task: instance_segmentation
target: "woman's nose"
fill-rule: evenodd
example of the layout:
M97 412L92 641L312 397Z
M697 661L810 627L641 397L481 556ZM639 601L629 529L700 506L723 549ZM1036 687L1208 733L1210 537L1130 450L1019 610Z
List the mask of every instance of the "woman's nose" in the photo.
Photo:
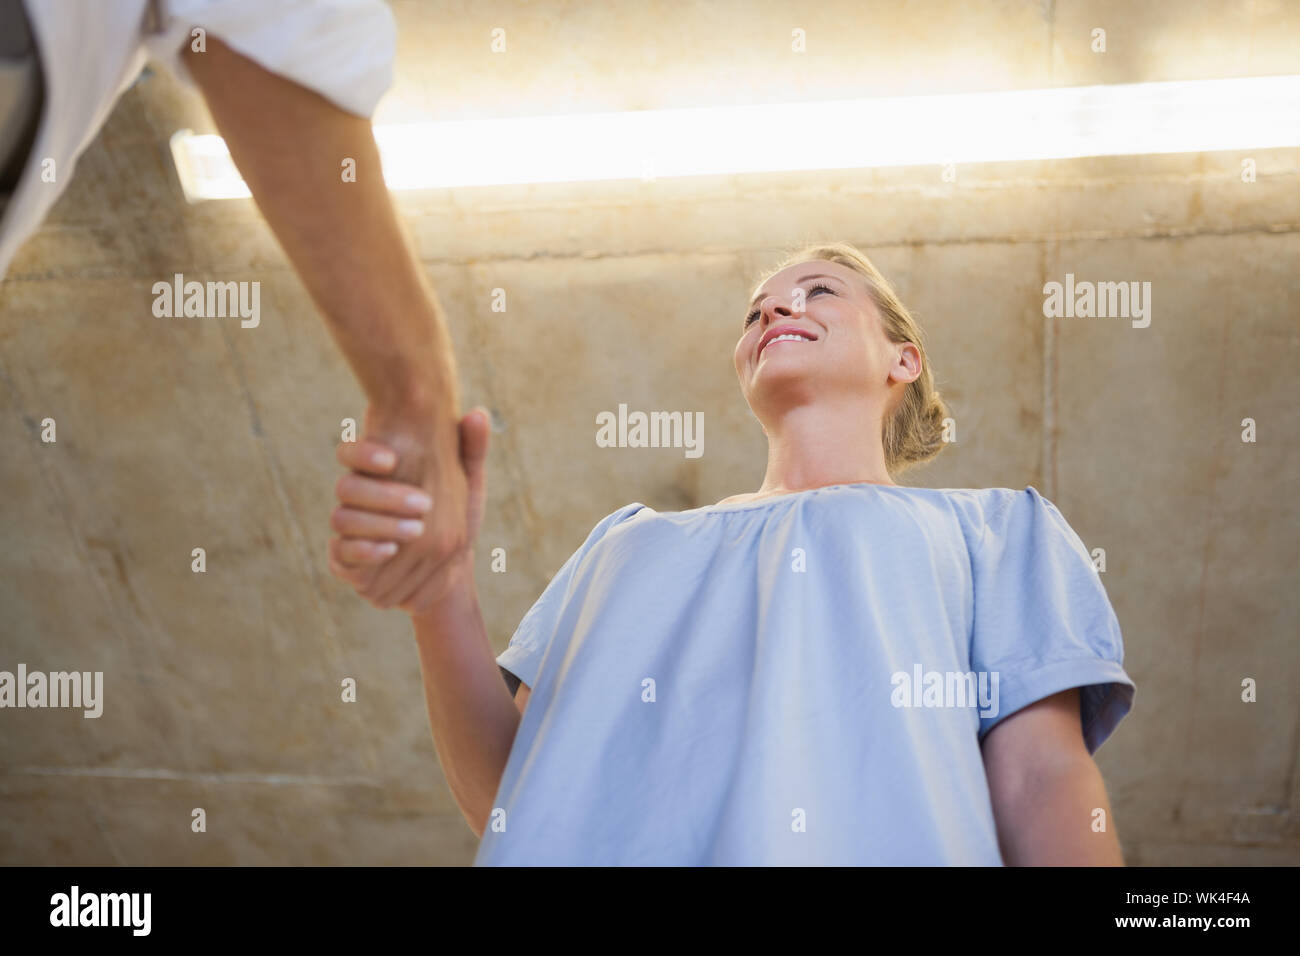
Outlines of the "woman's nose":
M793 315L792 309L776 296L769 296L760 307L764 326L770 325L774 320L787 318Z

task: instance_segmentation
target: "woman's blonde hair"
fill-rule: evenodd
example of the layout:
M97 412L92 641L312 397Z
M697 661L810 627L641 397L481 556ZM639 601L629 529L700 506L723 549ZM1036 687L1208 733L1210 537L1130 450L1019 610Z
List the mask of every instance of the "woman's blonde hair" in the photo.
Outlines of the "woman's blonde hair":
M830 242L808 245L788 253L780 264L768 271L755 286L755 291L773 275L793 265L812 260L826 260L850 268L864 277L870 295L881 317L883 330L890 341L897 343L912 342L921 354L921 374L907 386L892 412L887 412L882 423L882 440L887 470L892 478L910 467L933 459L944 448L943 423L951 413L936 387L926 352L922 330L886 279L863 253L848 243Z

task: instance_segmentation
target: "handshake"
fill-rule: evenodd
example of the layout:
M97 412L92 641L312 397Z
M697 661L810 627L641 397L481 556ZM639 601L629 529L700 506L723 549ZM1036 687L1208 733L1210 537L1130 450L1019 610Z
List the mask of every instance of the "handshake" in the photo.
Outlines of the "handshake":
M485 499L484 467L490 430L488 412L477 407L451 426L410 429L380 419L368 412L363 441L339 443L336 458L349 471L336 483L337 506L331 514L331 528L338 533L329 543L330 571L378 608L398 607L414 615L436 611L442 602L473 592L473 545L482 521Z

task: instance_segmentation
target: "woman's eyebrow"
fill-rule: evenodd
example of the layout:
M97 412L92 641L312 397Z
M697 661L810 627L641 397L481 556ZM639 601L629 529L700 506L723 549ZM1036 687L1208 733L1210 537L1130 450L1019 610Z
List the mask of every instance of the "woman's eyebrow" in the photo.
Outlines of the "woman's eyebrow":
M838 279L838 277L827 274L819 273L803 275L800 279L796 280L796 284L801 283L816 278L822 278L833 279L842 283L843 280ZM754 306L760 299L766 296L760 291L750 303L750 309L752 310Z

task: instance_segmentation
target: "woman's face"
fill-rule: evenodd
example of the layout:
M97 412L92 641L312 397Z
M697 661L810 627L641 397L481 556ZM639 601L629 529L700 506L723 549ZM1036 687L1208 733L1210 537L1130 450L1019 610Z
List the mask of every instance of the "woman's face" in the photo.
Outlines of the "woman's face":
M852 269L824 259L795 264L770 277L762 286L746 312L743 329L733 356L743 395L760 421L766 423L785 407L831 397L873 398L872 406L889 409L904 386L919 374L919 352L914 345L893 344L885 335L879 314L868 292L864 276Z

